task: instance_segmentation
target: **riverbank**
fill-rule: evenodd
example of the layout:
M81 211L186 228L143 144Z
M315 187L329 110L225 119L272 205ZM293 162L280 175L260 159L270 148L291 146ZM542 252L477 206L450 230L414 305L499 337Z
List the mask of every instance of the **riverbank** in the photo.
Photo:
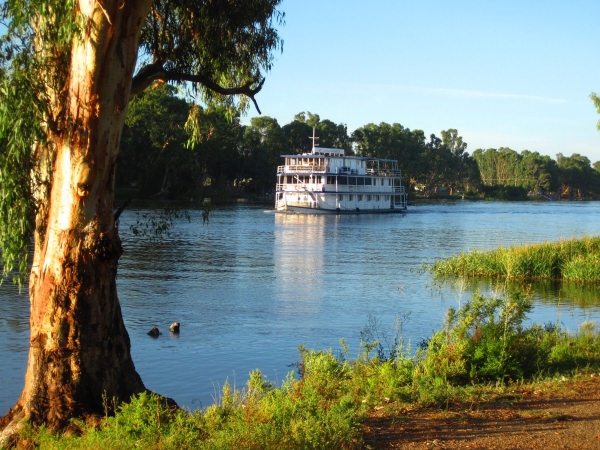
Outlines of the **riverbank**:
M336 447L329 447L330 442L308 441L301 447L295 447L284 439L279 442L271 442L271 448L328 448L381 450L392 449L450 449L465 448L496 449L519 448L553 450L569 448L596 449L600 444L600 372L586 372L570 377L561 376L529 383L516 383L504 386L483 386L473 391L474 397L435 407L399 402L386 402L366 410L358 422L354 421L356 433L350 435ZM262 448L256 440L266 433L258 423L254 424L248 441L237 440L234 447L228 447L229 443L216 440L198 430L187 415L175 415L156 403L152 405L136 402L136 408L125 407L117 418L92 426L76 422L64 436L58 437L43 430L25 432L17 448L60 449L98 448L113 449L142 448L173 449L222 448L257 449ZM336 431L341 434L349 428L338 427ZM226 417L221 425L226 428Z
M476 401L451 404L448 409L415 407L398 405L391 405L384 409L371 411L363 425L364 448L377 450L392 449L457 449L464 448L487 449L531 449L560 450L574 448L583 450L600 448L600 374L590 373L568 378L553 379L530 384L519 384L507 387Z
M507 293L501 299L476 296L457 311L449 309L444 327L413 352L398 332L388 340L375 322L361 332L361 352L356 360L348 360L348 348L343 340L340 351L299 349L298 376L289 375L280 385L274 385L256 369L243 389L235 389L226 383L216 403L202 410L189 411L171 408L165 399L149 393L141 395L128 404L117 406L106 400L104 416L73 421L66 434L56 435L44 429L26 430L19 436L21 448L58 449L96 448L251 449L311 449L400 448L408 443L430 445L448 441L475 444L494 436L493 427L483 427L484 423L516 425L508 419L527 416L520 409L531 409L526 402L531 399L541 400L558 393L568 381L581 396L597 403L598 397L592 388L600 374L600 332L594 323L583 323L578 333L571 334L555 326L523 326L530 303L521 293ZM554 406L545 413L534 410L533 419L544 413L552 420L574 421L585 408L558 414L559 406ZM534 419L522 421L522 431L527 432L527 423L536 424ZM479 431L473 435L469 424L477 424Z

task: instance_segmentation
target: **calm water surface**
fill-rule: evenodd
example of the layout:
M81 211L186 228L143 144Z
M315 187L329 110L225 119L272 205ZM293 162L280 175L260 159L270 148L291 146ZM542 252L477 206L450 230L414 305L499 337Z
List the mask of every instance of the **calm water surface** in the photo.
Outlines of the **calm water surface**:
M170 237L155 241L131 235L129 225L153 210L134 209L123 214L120 226L125 248L118 275L119 294L137 368L148 388L174 398L178 403L193 408L209 405L218 397L224 381L242 388L250 370L258 368L272 381L282 382L296 358L299 343L315 349L338 348L341 337L350 345L350 357L356 356L360 333L371 315L379 320L383 331L392 332L395 317L411 314L403 326L403 337L414 345L440 327L446 309L470 299L470 289L461 292L448 286L434 286L430 274L421 270L422 264L468 250L600 234L600 203L496 203L458 201L413 206L406 215L317 216L276 214L262 206L240 206L216 209L208 225L203 225L199 211L191 211L192 221L180 220ZM19 296L15 287L7 283L0 290L0 416L15 402L22 388L27 356L29 303L25 294ZM572 332L585 320L600 321L600 301L594 292L584 292L585 301L573 302L562 292L551 290L538 299L530 320L542 323L557 321ZM172 337L167 329L173 321L181 322L181 335ZM164 334L157 339L150 338L146 332L155 324Z

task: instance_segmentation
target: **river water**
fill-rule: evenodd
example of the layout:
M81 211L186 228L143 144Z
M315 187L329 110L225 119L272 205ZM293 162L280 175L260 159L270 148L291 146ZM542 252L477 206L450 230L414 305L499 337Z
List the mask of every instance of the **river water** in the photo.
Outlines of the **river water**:
M191 221L177 220L169 236L155 240L133 235L130 226L155 214L155 210L137 207L123 213L120 226L125 251L119 264L118 286L125 322L131 338L134 362L147 387L191 408L206 406L218 399L225 380L239 389L246 383L248 371L258 368L273 382L282 382L298 357L297 348L301 344L313 349L340 348L339 339L345 337L351 358L357 354L361 330L376 319L381 331L392 335L395 318L402 318L402 337L414 347L440 327L446 310L468 300L474 288L436 284L422 265L469 249L483 249L600 234L600 202L540 203L534 202L514 203L449 201L414 205L407 214L343 216L323 216L276 214L267 205L216 207L207 226L202 223L200 211L190 210ZM15 287L6 282L0 289L0 416L15 402L22 388L28 348L28 302L26 294L19 295ZM600 321L600 293L595 289L540 286L530 321L558 323L574 332L583 321ZM173 321L181 322L181 334L172 336L167 328ZM146 334L155 325L164 333L156 340Z

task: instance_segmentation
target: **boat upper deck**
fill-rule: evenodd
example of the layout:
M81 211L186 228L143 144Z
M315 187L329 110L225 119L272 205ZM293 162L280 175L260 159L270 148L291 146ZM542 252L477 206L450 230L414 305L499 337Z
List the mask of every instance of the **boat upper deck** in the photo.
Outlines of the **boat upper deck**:
M344 150L340 149L334 149L315 147L312 153L308 153L295 155L281 155L285 160L285 165L278 166L278 174L309 173L316 173L360 175L392 176L396 177L400 176L400 171L396 160L357 156L344 156Z

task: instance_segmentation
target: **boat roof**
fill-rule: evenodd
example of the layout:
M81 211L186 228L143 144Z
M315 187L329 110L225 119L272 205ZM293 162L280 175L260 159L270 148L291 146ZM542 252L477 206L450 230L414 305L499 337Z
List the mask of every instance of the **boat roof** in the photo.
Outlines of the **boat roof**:
M372 157L362 156L344 156L344 154L331 154L327 152L322 153L313 153L291 154L284 154L280 156L284 158L291 157L316 157L320 158L336 156L345 158L350 159L355 159L363 161L369 161L392 162L397 162L397 159L388 159ZM325 150L340 150L338 149L322 149Z

